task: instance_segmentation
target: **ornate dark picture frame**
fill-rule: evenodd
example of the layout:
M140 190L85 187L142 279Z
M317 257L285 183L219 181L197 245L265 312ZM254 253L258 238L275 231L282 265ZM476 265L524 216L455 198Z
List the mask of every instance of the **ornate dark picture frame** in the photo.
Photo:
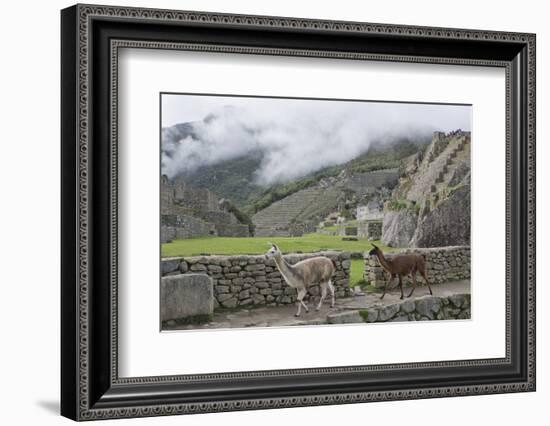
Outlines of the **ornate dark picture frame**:
M61 152L62 174L61 391L61 414L75 420L83 420L255 409L527 391L535 391L535 35L517 33L222 14L82 5L76 5L61 12L62 88ZM367 366L352 366L197 375L123 378L118 377L117 328L117 51L122 47L190 50L350 59L500 67L506 70L506 203L506 354L505 358Z

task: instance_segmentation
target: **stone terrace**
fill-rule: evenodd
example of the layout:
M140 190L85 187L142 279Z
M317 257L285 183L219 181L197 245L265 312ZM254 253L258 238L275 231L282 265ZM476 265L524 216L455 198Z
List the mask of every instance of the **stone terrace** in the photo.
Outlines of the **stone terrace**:
M309 188L299 191L276 202L255 214L252 218L255 228L255 236L287 236L292 234L291 229L291 224L298 215L322 195L325 191L321 188Z

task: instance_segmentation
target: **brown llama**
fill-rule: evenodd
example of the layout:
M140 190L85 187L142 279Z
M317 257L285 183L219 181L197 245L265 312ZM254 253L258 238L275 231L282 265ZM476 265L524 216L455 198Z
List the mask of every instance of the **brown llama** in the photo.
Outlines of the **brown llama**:
M390 276L384 288L384 291L380 299L384 297L388 288L394 279L398 277L401 294L400 299L404 299L402 277L404 275L410 275L412 280L413 285L411 291L407 297L411 297L416 287L416 273L419 272L422 276L428 286L431 295L433 295L427 276L425 255L410 253L397 254L390 259L386 259L382 252L383 251L372 243L373 249L369 252L369 256L376 255L382 268L390 274Z

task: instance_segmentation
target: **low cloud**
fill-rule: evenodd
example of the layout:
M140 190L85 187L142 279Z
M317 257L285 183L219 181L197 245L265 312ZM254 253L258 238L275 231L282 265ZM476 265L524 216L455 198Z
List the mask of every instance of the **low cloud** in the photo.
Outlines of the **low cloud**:
M470 131L470 106L359 102L288 100L271 99L210 97L208 106L209 114L202 120L188 123L182 132L173 127L164 128L162 140L162 172L170 177L193 172L203 166L212 165L256 152L263 154L260 166L255 172L255 183L265 186L293 180L328 166L344 163L366 152L373 142L386 143L405 137L412 139L425 136L436 130L448 131L460 128ZM181 102L193 102L198 97L181 94ZM205 101L203 97L201 107L205 109Z

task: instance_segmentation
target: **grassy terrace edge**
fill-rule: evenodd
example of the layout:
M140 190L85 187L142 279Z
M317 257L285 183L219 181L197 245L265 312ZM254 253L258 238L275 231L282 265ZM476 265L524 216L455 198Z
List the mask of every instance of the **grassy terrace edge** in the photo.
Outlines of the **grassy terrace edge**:
M366 239L359 239L355 241L343 241L341 236L333 236L313 233L297 237L206 237L175 240L170 243L162 244L161 254L163 258L205 255L255 255L265 253L270 242L277 243L284 253L308 253L329 250L336 250L356 252L368 252L372 247L372 242L378 245L385 251L391 251L396 249L382 245L379 241L370 241ZM362 285L367 285L363 278L364 264L363 259L351 259L349 286Z
M270 242L276 243L283 253L309 253L327 250L332 250L358 252L364 252L371 249L373 242L385 251L392 251L396 249L382 245L379 241L370 241L366 239L359 239L355 241L343 241L341 236L335 236L312 233L297 237L205 237L176 240L161 245L161 258L206 255L254 255L266 253Z

